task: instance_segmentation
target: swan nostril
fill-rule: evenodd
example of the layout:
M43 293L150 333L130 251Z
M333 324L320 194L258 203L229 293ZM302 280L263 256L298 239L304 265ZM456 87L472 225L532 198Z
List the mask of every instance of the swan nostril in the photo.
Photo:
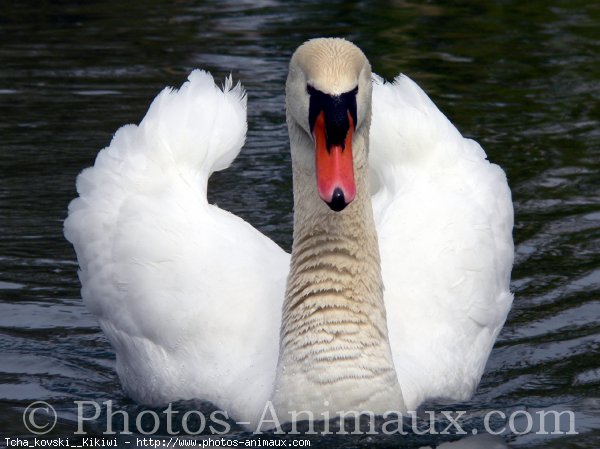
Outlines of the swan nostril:
M330 202L327 203L330 208L334 211L338 212L344 209L347 205L344 194L341 188L336 187L334 191Z

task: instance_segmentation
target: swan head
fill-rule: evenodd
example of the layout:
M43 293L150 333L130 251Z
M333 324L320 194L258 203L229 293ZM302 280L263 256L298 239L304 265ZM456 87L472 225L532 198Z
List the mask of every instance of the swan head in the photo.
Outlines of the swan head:
M297 158L306 165L305 169L313 169L316 175L317 190L320 197L333 211L342 211L356 196L355 170L355 159L366 160L366 154L357 154L367 151L366 145L354 146L355 134L360 133L368 136L371 98L371 70L369 62L361 50L349 41L337 38L321 38L310 40L301 45L292 56L286 87L286 105L289 119L294 122L296 130L312 143L314 154Z

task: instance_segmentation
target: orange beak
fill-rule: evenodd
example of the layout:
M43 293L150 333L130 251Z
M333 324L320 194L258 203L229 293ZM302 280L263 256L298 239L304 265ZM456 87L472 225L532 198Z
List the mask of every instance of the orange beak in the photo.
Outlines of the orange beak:
M320 112L315 121L313 129L313 136L315 144L317 185L319 194L322 200L326 202L333 211L342 211L356 196L356 187L354 177L352 150L352 142L354 126L353 119L350 113L347 113L350 125L342 145L333 145L327 146L327 140L325 118L324 112Z

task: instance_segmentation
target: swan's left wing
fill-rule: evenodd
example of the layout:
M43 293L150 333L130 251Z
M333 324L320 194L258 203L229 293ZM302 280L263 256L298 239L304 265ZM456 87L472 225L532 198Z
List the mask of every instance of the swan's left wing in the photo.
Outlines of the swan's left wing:
M396 368L407 407L412 409L427 398L467 399L471 396L479 381L494 342L504 322L513 298L509 286L513 257L512 225L513 213L510 191L502 168L488 162L480 145L462 136L418 86L407 77L402 75L386 85L378 76L374 78L372 127L370 137L370 163L372 168L373 206L379 237L389 333Z
M233 87L230 80L220 90L207 72L194 71L180 90L166 89L156 98L139 126L129 125L119 129L109 147L100 152L94 165L78 176L77 187L79 197L71 203L64 233L77 250L83 298L88 308L95 314L116 352L118 373L126 392L140 403L161 404L178 399L196 398L210 401L242 420L252 420L252 415L270 396L277 360L280 316L290 257L272 241L239 217L208 203L206 196L208 178L212 172L226 168L238 154L244 141L246 129L246 100L242 86Z

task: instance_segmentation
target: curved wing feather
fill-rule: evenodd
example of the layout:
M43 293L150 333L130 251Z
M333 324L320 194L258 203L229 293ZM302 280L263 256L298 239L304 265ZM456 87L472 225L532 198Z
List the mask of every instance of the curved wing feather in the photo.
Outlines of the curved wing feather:
M428 398L468 399L478 384L494 342L505 320L513 298L509 286L513 257L513 211L510 191L503 170L488 161L482 148L472 140L464 138L417 85L406 76L400 75L391 83L385 83L378 77L374 78L370 160L373 180L373 206L379 237L390 340L397 372L407 406L410 410Z
M268 399L277 362L280 314L290 258L282 249L243 220L206 202L207 179L214 171L226 168L238 154L244 142L246 130L246 97L241 85L233 86L230 78L222 90L216 86L210 74L195 70L180 90L165 89L157 96L139 126L129 125L118 130L109 147L100 152L93 166L80 173L77 183L79 197L71 202L64 234L75 247L81 269L82 296L89 309L97 316L117 355L117 370L125 391L140 403L159 404L178 399L203 398L232 413L239 419L253 420L249 414Z

